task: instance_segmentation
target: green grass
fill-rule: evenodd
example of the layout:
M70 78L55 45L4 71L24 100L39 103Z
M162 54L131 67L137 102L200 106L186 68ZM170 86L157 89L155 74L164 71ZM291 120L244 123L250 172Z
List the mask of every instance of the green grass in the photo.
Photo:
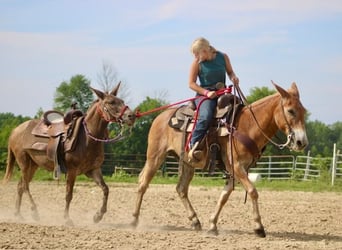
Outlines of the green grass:
M337 179L334 186L331 185L331 181L328 177L323 179L306 181L294 180L280 180L274 181L264 180L254 183L258 190L290 191L324 192L342 192L342 179ZM195 175L191 183L194 186L217 187L224 187L225 180L218 178L204 177ZM104 178L107 183L138 183L138 176L131 176L123 171L111 176L105 176ZM158 174L152 179L151 184L169 184L176 185L178 181L178 176L164 177ZM39 169L35 175L33 181L53 181L52 173L42 169ZM91 182L93 181L83 175L77 177L77 182ZM20 172L16 170L11 180L19 180ZM2 179L4 175L4 171L0 171L0 179ZM241 183L236 183L236 187L241 187ZM64 174L61 177L61 181L65 180Z

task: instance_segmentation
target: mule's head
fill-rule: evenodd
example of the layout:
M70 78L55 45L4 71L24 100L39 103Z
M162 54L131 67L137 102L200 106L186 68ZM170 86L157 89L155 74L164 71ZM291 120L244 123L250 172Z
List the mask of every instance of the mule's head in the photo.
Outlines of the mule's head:
M130 126L134 124L135 119L135 115L133 111L125 104L123 100L117 97L117 93L120 86L120 82L110 93L106 93L96 89L91 88L96 95L99 99L97 110L105 121L110 122L116 122L129 125Z
M297 151L303 150L308 144L308 142L305 125L305 118L306 110L301 103L300 100L299 92L297 88L296 83L292 83L292 84L289 90L285 90L273 82L272 82L275 87L280 95L281 99L280 103L274 115L275 121L279 129L285 133L288 137L289 141L288 145L290 149Z

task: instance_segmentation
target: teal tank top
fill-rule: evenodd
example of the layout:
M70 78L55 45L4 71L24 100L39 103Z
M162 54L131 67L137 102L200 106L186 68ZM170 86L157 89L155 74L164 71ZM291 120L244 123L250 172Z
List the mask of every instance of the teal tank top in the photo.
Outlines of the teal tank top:
M216 56L213 60L200 62L199 65L200 66L198 75L201 87L209 87L214 85L218 82L226 83L226 66L224 56L222 52L216 51Z

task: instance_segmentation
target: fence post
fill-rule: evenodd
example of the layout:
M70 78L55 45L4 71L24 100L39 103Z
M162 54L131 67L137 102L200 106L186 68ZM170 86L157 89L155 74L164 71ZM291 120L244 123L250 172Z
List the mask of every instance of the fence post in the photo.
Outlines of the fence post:
M310 169L310 151L308 151L308 153L307 158L305 171L304 178L302 179L307 180L308 178L306 177L308 177Z
M272 179L271 178L271 170L272 162L272 158L270 155L269 157L268 172L268 180Z
M336 143L334 143L333 148L333 153L332 168L332 176L331 185L334 186L334 184L336 173L337 156L336 153Z

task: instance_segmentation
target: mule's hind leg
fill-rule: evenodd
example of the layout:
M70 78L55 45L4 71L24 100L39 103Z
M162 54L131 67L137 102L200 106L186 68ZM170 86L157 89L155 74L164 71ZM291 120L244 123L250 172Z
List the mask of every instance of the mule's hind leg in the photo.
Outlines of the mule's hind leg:
M108 187L104 181L101 170L100 168L89 171L89 172L86 173L86 176L93 179L97 185L101 188L103 192L103 196L102 205L99 211L97 211L93 218L93 220L96 224L97 223L102 220L103 216L107 211L107 205L109 192L109 188Z
M180 170L179 175L179 180L177 185L176 190L185 208L188 213L188 217L191 222L192 220L192 228L196 230L201 230L202 228L201 224L193 207L188 197L188 195L189 185L194 175L195 170L193 167L189 166L183 165Z
M21 178L17 186L17 195L15 209L15 215L21 218L22 218L21 213L20 213L22 201L23 193L26 192L29 198L30 204L31 204L31 208L32 218L35 220L39 220L39 214L37 208L37 206L30 192L29 185L29 184L32 179L37 168L38 167L31 162L26 166L22 168L21 169ZM24 166L20 159L17 159L19 166Z
M228 201L229 197L233 190L233 179L229 179L231 180L227 181L217 203L216 207L214 212L210 218L209 222L210 226L208 233L216 235L218 234L217 224L220 212L221 212L223 207L226 203Z
M154 156L150 157L148 156L143 169L142 170L139 176L139 181L137 195L135 209L133 213L134 220L132 221L131 225L136 227L138 225L139 221L140 211L143 198L144 195L149 185L149 184L165 158L165 154L164 154L160 156Z

